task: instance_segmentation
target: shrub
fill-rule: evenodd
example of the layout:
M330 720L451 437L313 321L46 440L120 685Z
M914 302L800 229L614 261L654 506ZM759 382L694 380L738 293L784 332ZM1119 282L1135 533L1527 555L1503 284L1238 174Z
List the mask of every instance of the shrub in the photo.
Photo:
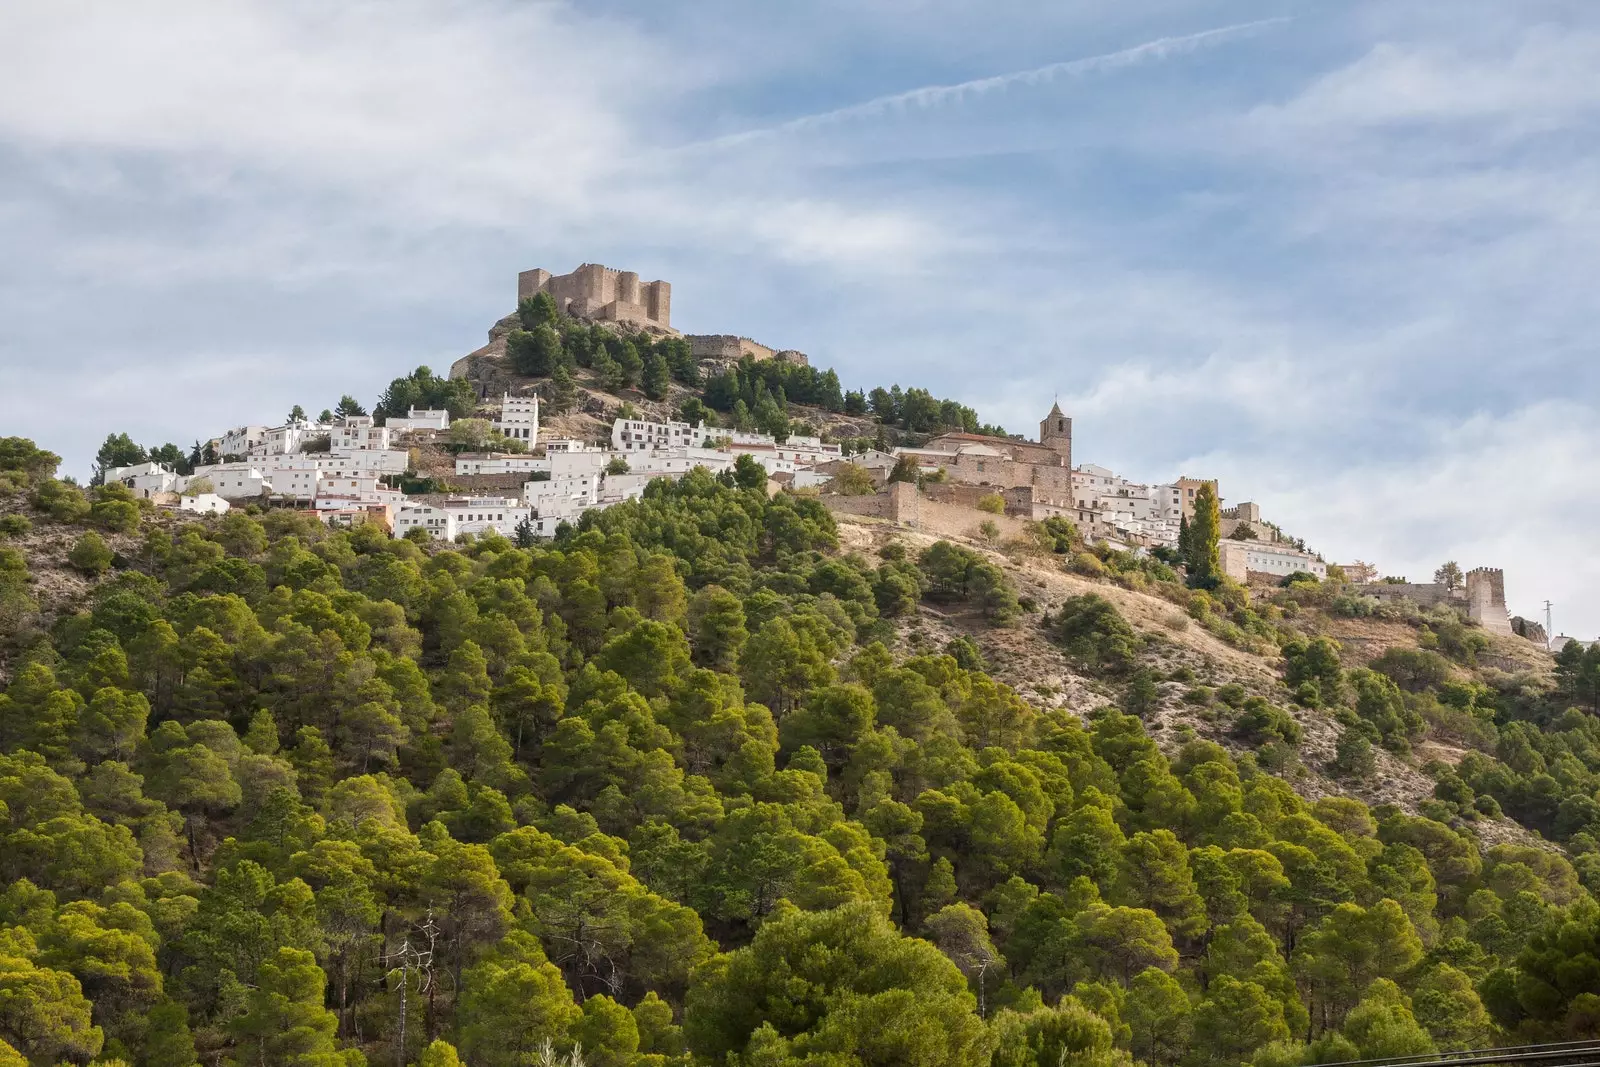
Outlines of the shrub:
M1041 543L1051 551L1058 554L1066 554L1071 552L1082 542L1075 524L1063 517L1052 516L1035 525L1036 536Z
M1244 701L1242 714L1235 724L1233 731L1234 737L1253 745L1261 745L1271 741L1277 741L1291 746L1299 744L1302 734L1300 726L1288 712L1272 705L1262 697L1253 696Z
M978 553L946 541L940 541L924 550L919 557L919 565L929 581L927 593L930 599L952 602L964 601L976 605L992 623L1001 624L1014 620L1022 612L1015 591L1009 580L999 568Z
M844 463L830 481L829 486L834 493L844 496L872 495L877 489L870 474L865 467L855 463Z
M68 554L68 561L73 567L86 574L97 575L104 573L112 564L113 553L102 537L94 531L88 531L80 536Z
M1238 708L1242 707L1248 693L1240 683L1228 683L1216 689L1215 695L1217 700L1231 707Z
M1137 638L1132 629L1113 603L1096 594L1086 594L1066 600L1054 621L1051 635L1067 654L1083 666L1112 674L1121 674L1134 666Z
M1005 508L1005 500L999 493L991 493L980 497L976 503L977 509L988 513L999 515L1004 514Z
M0 516L0 536L11 537L16 537L24 535L30 530L32 525L25 515L14 514Z
M47 513L58 522L77 523L88 517L90 510L89 501L78 487L70 483L48 478L39 484L31 498L34 506Z
M1440 654L1423 649L1412 649L1391 647L1369 665L1371 669L1387 676L1403 689L1412 692L1418 692L1441 685L1448 680L1451 674L1451 664Z
M1343 731L1336 745L1336 754L1332 764L1333 770L1340 775L1360 780L1370 777L1376 771L1376 761L1371 741L1359 727L1352 727Z

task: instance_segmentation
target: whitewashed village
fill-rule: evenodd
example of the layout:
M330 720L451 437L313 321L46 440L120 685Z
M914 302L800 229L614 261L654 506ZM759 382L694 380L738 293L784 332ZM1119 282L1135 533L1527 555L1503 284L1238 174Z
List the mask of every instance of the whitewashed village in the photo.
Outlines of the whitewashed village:
M655 479L678 479L697 467L721 475L747 459L765 473L769 491L816 492L832 510L915 525L939 521L994 529L1061 516L1071 521L1088 541L1139 552L1175 547L1204 479L1185 476L1161 484L1137 481L1094 463L1073 465L1073 421L1055 403L1039 424L1038 438L959 432L938 433L917 444L880 448L822 433L778 435L640 414L627 400L609 408L609 438L578 439L545 432L537 386L507 374L504 341L514 315L490 329L490 344L455 363L451 378L473 377L480 401L474 418L453 420L449 410L411 408L402 415L353 413L309 419L299 414L279 425L240 425L205 440L188 475L156 461L109 468L102 475L159 506L214 515L246 505L303 509L332 525L377 524L392 535L451 541L494 533L524 541L553 538L561 524L641 496ZM566 316L679 338L670 325L670 285L587 263L566 276L531 270L519 276L518 300L551 293ZM1264 519L1259 506L1247 501L1223 510L1221 563L1231 577L1327 574L1326 562ZM802 353L773 349L745 338L714 335L686 338L708 370L743 360L807 360ZM443 449L453 453L453 478L422 479L426 491L416 490L420 455L438 456ZM466 421L487 432L460 433Z
M504 394L494 406L491 425L501 440L518 442L526 451L459 452L454 472L463 478L521 477L518 495L408 495L395 486L412 467L413 449L449 439L449 411L414 409L379 426L371 415L349 415L330 423L300 420L277 426L246 425L231 429L206 443L219 462L199 464L186 476L156 462L107 469L103 476L160 506L217 515L246 504L307 509L329 524L377 523L397 537L419 529L435 539L455 540L465 534L551 538L560 524L641 495L652 480L680 478L694 467L721 474L746 455L765 470L772 489L826 489L845 465L860 467L881 488L908 459L920 475L933 479L919 493L984 517L986 497L999 496L1003 515L1037 520L1059 515L1072 519L1091 541L1105 540L1132 550L1176 546L1181 518L1191 515L1199 479L1183 478L1164 484L1137 483L1096 464L1066 467L1066 454L1034 442L959 433L941 435L918 447L845 454L841 445L817 436L785 437L679 422L617 417L608 442L541 437L539 397ZM1326 562L1280 538L1253 503L1224 509L1223 567L1242 580L1247 572L1287 575L1299 571L1326 576ZM1245 540L1231 537L1243 525L1256 535ZM844 511L859 497L838 500ZM1037 491L1055 482L1059 492ZM1061 419L1058 408L1044 423Z

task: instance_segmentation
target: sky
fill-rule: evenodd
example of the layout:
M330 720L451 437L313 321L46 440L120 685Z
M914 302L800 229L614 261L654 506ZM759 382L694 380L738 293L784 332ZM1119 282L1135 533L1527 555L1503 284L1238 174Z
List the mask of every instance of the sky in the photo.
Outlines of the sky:
M846 386L921 385L1030 435L1055 399L1075 420L1075 457L1143 481L1216 476L1227 504L1247 500L1326 557L1424 581L1442 561L1504 568L1511 609L1585 638L1600 635L1600 359L1600 300L1600 7L1588 0L1181 0L677 2L526 0L172 0L157 7L86 0L11 0L0 6L0 434L32 436L82 478L107 432L186 445L240 423L278 421L296 402L315 412L350 392L369 404L391 378L423 363L442 371L514 307L516 272L596 261L673 282L673 324L687 332L742 333L837 369Z

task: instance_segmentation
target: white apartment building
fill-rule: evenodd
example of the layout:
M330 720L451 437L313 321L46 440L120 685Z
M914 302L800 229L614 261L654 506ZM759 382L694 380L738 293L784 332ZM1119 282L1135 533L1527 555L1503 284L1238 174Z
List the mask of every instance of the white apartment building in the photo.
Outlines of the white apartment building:
M455 462L455 474L460 475L500 475L518 473L550 472L552 468L552 459L526 454L502 453L462 453L457 455Z
M409 409L406 416L387 416L385 425L394 432L425 430L430 431L443 431L449 429L450 417L448 410L440 409Z
M506 393L502 396L500 416L492 421L492 428L508 438L521 441L531 450L537 443L540 405L538 395L516 396Z
M552 477L567 474L601 473L612 459L620 457L631 462L633 458L620 453L593 449L578 451L547 453Z
M630 473L606 476L602 484L597 504L605 506L642 497L645 489L649 483L659 478L675 480L682 476L663 473Z
M388 426L376 426L371 416L350 416L345 418L342 424L334 426L330 432L330 451L338 453L372 450L389 450L392 431Z
M703 423L694 424L672 421L661 423L632 419L616 419L613 426L612 445L614 450L626 452L651 451L664 448L699 446L705 438Z

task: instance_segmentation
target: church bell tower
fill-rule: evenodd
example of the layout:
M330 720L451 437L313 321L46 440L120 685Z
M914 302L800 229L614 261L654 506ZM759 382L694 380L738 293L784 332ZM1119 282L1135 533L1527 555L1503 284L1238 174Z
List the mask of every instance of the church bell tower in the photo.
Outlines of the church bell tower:
M1072 420L1063 413L1056 401L1046 417L1040 424L1040 443L1054 450L1063 457L1064 465L1070 469L1072 465Z

